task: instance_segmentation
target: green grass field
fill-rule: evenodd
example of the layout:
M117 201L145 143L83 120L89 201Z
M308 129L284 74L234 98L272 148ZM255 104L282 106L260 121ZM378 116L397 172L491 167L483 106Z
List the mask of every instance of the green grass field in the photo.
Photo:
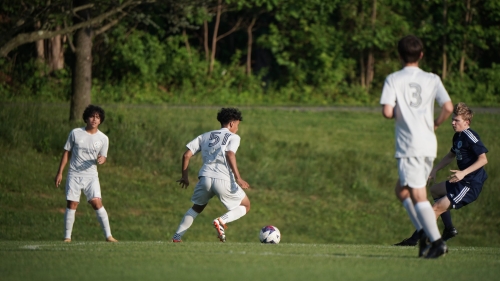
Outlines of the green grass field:
M214 198L186 234L182 246L168 243L185 211L191 206L190 198L201 161L199 156L194 157L190 167L191 186L186 190L180 189L175 181L180 178L180 163L185 144L201 133L220 127L215 118L218 107L104 106L107 116L101 130L111 138L107 164L98 167L104 205L108 212L113 235L121 242L117 245L106 244L92 208L83 202L78 207L71 245L62 244L65 198L63 188L54 188L53 181L68 133L84 123L72 124L68 123L69 105L0 104L0 269L2 280L59 279L95 279L101 276L110 279L171 279L192 279L218 273L222 264L232 264L223 275L248 280L267 276L299 280L311 277L316 279L363 280L421 279L426 274L435 278L454 280L475 279L479 273L483 280L493 280L500 267L500 156L500 140L499 113L476 113L472 126L489 149L487 171L489 176L479 200L461 210L451 212L460 235L449 241L450 255L436 261L417 260L416 248L399 248L389 246L410 235L413 229L404 209L394 196L393 189L397 176L394 154L394 122L384 119L379 111L343 111L259 108L242 108L244 119L240 126L241 145L237 155L240 172L253 188L247 192L253 207L245 217L228 225L228 244L218 243L210 221L226 212L218 200ZM266 224L276 225L284 235L279 246L270 247L258 244L258 231ZM437 132L440 159L450 149L453 132L448 120ZM439 180L446 180L447 170L438 173Z
M307 244L287 243L276 245L267 245L256 243L232 243L198 242L175 244L164 241L107 243L103 242L79 242L68 244L60 242L0 242L0 272L4 281L13 280L176 280L324 280L423 280L431 279L444 280L497 280L500 273L500 248L472 247L453 247L448 255L438 260L426 260L416 258L416 248L405 248L376 245L324 244Z

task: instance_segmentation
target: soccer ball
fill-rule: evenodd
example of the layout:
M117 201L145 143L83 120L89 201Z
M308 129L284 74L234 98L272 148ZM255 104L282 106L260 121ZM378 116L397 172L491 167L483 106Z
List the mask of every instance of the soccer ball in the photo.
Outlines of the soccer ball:
M261 243L270 244L277 244L280 242L281 236L279 229L277 227L270 225L269 225L262 228L259 234L259 238Z

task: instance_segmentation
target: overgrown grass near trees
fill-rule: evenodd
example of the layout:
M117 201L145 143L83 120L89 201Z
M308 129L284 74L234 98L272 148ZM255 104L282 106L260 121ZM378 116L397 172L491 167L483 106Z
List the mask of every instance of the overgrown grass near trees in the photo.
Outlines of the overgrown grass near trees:
M257 242L259 229L266 224L276 225L283 233L282 243L326 243L391 245L412 233L412 226L402 206L394 197L393 188L397 178L396 163L394 157L394 123L383 118L378 109L374 111L340 111L267 108L242 108L244 118L239 131L242 141L237 156L241 175L253 186L247 193L252 203L252 209L245 217L229 225L227 236L229 242ZM104 204L109 214L113 235L121 241L169 241L186 210L191 206L190 198L201 163L199 155L193 158L190 171L191 184L187 190L181 189L175 182L180 176L181 157L187 143L199 134L219 127L216 117L218 107L185 107L105 105L106 119L101 129L111 139L107 164L98 167ZM67 121L69 113L67 104L24 105L3 103L0 107L0 240L61 240L63 235L64 187L55 188L53 182L65 141L71 129L85 123L71 124ZM448 243L452 246L500 246L500 186L499 171L500 128L496 125L499 114L477 113L471 127L478 132L489 150L487 170L489 177L477 202L459 211L451 211L459 235ZM226 211L214 198L183 238L185 242L210 242L216 239L211 221ZM83 197L77 213L73 234L73 241L102 241L103 237L94 213ZM453 132L450 125L443 125L437 132L439 144L438 159L450 149ZM444 170L437 175L443 181L448 173Z

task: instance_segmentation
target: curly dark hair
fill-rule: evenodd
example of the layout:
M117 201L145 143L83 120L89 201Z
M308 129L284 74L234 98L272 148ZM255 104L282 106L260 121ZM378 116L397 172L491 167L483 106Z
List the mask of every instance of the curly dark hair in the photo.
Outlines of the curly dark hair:
M404 37L398 42L398 51L401 58L405 63L412 63L417 62L420 58L420 56L423 51L423 44L421 40L416 36L412 35L408 35Z
M241 112L236 108L223 108L218 112L217 117L217 119L221 124L223 126L233 121L237 120L242 121L243 119Z
M83 118L84 122L87 122L88 118L92 116L96 113L99 115L101 124L104 122L105 118L105 112L101 107L94 105L91 104L87 106L83 113Z

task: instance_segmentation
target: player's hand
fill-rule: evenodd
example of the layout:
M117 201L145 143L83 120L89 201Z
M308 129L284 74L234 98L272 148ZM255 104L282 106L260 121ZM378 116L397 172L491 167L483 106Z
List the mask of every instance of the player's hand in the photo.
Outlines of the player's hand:
M187 178L182 178L176 181L177 182L181 185L181 188L187 188L189 185L189 179Z
M97 163L100 164L104 164L106 161L106 157L99 155L98 155L97 159Z
M449 182L453 183L461 181L465 176L466 175L462 172L464 171L456 170L450 170L453 174L448 177L449 181Z
M433 170L431 170L431 171L428 178L427 182L427 186L429 186L433 184L436 177L437 171Z
M250 186L247 182L242 179L236 179L236 182L241 188L246 189L250 188Z
M59 187L60 184L62 180L62 174L57 174L55 178L55 186L58 187Z

